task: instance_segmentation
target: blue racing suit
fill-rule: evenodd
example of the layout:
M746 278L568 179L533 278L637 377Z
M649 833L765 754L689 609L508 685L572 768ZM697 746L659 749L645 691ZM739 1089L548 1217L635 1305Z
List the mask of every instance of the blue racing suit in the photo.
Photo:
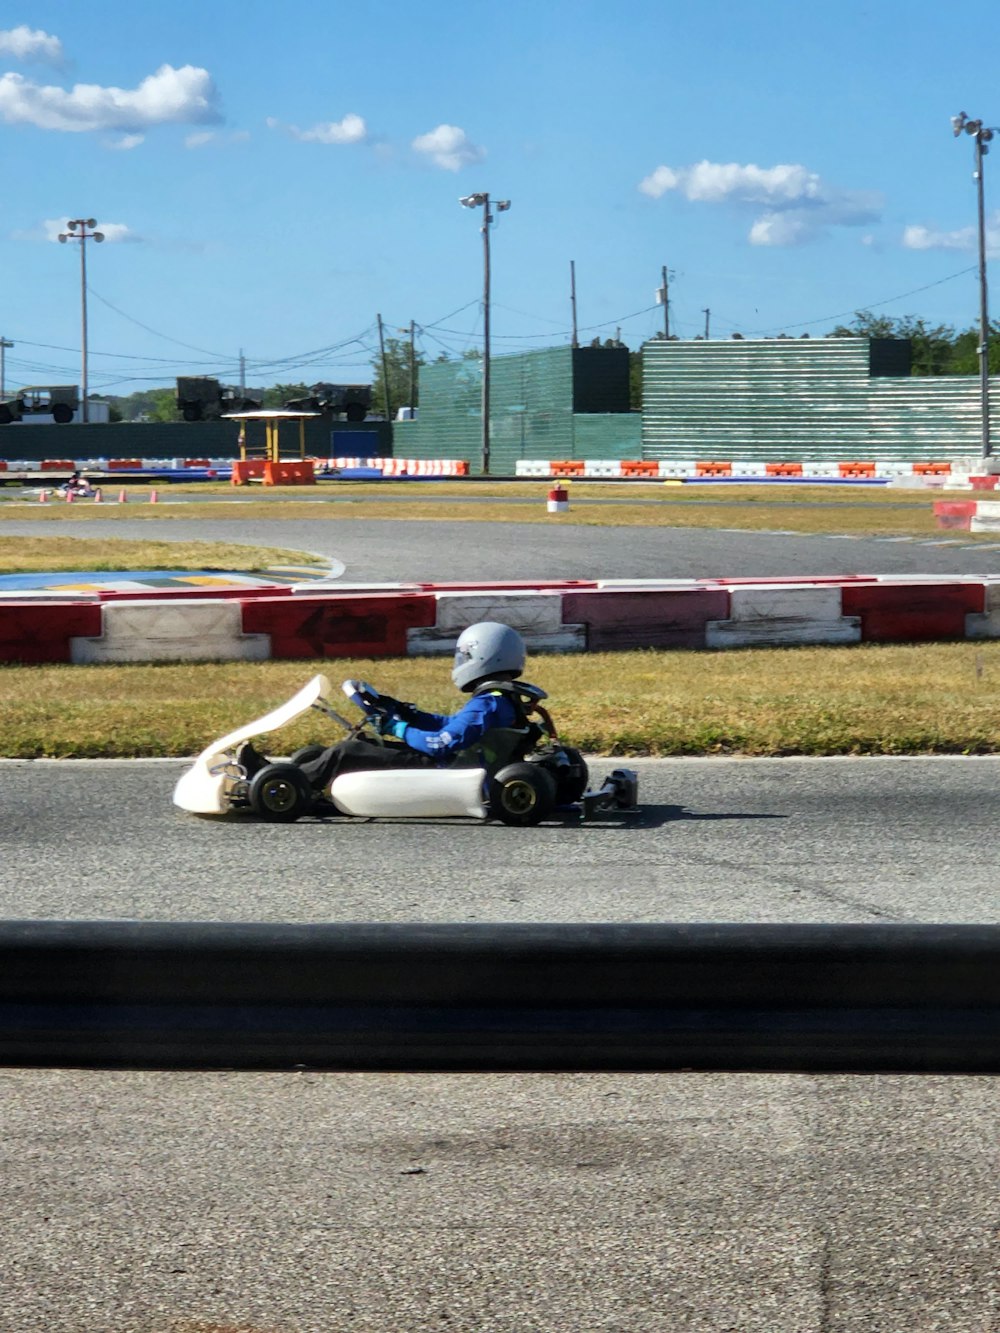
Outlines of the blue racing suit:
M500 689L492 689L487 685L482 692L476 692L462 708L452 715L428 713L410 707L406 709L404 723L394 725L393 734L410 748L440 761L450 760L459 752L473 746L491 729L516 727L523 724L518 708L508 693Z

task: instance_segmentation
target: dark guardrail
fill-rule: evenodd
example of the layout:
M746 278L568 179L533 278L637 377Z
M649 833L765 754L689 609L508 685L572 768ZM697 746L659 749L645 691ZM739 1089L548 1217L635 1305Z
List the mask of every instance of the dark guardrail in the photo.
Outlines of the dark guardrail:
M479 1070L665 1070L994 1073L1000 1071L1000 925L544 924L256 924L36 921L0 921L0 1064L21 1066L196 1069Z

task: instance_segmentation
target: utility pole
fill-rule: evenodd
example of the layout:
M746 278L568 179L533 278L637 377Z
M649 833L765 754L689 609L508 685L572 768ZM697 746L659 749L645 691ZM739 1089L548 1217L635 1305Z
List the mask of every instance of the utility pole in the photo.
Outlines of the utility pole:
M239 354L240 372L240 388L241 398L245 400L246 394L245 359L242 347Z
M388 367L385 348L383 322L380 313L377 317L381 360L383 376L384 408L386 421L391 421L391 413L389 379Z
M575 261L570 260L571 289L572 346L572 348L578 348L577 311L575 273Z
M0 335L0 402L5 398L5 353L6 349L11 348L16 344Z
M494 219L490 211L490 196L488 192L479 192L460 198L462 206L470 208L483 207L483 224L481 230L483 238L483 320L482 425L481 472L489 476L490 464L490 302L491 280L489 235ZM496 207L498 212L507 211L511 206L509 200L497 200Z
M704 307L703 312L705 316L705 329L704 336L705 340L709 340L710 335L709 331L710 309Z
M415 333L415 321L411 318L409 329L409 397L408 402L412 418L416 393Z
M663 266L661 270L661 277L662 285L657 295L663 306L664 324L664 339L669 341L669 304L668 271L667 267Z

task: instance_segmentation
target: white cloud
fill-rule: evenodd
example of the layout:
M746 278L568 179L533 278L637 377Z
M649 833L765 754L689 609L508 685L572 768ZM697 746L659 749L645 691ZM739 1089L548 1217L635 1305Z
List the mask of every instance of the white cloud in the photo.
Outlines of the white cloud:
M970 226L951 231L945 231L920 225L909 225L903 230L902 243L905 248L916 250L938 250L968 253L975 253L978 248L978 228ZM985 231L986 250L992 255L1000 254L1000 211L987 220Z
M661 164L638 184L639 191L656 200L673 190L692 203L726 203L746 208L765 209L754 221L748 235L751 244L765 246L788 246L800 244L820 234L826 227L862 225L878 220L882 200L873 192L844 190L825 183L819 175L798 164L779 164L765 169L754 164L702 162L678 169Z
M145 140L145 136L141 134L129 134L121 136L119 139L110 142L108 146L114 150L127 151L135 148L142 144Z
M330 145L352 144L363 142L369 137L366 123L362 117L353 113L348 113L338 122L322 122L306 130L294 125L285 125L274 117L267 118L266 123L269 128L286 132L292 137L303 142L314 142Z
M184 142L185 147L192 150L204 147L210 144L240 143L249 140L251 136L248 131L234 131L230 133L221 134L213 130L195 131L185 137Z
M795 212L767 212L754 221L748 234L751 244L759 246L787 247L799 244L808 237L808 227L803 218Z
M40 61L58 66L64 64L64 55L62 45L59 39L41 30L32 30L24 24L8 30L0 30L0 55L8 55L22 61Z
M163 123L213 123L222 119L216 104L217 92L211 77L206 70L189 66L177 68L165 64L131 90L77 83L69 92L61 87L37 85L12 72L0 76L0 119L12 124L30 124L42 129L72 132L115 130L132 133Z
M466 166L482 161L486 155L485 149L472 143L461 128L445 124L441 124L433 130L412 140L412 148L418 153L429 158L437 167L455 172Z
M100 232L108 243L137 242L143 239L125 224L119 223L105 223L99 221L96 230ZM43 220L42 230L47 240L57 242L59 234L69 232L68 224L69 218Z

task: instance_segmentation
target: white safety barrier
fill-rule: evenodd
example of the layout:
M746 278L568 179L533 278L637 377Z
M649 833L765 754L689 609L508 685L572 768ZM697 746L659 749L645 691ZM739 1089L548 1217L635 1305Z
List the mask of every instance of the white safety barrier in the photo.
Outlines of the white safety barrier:
M579 624L564 624L562 620L562 592L500 591L495 592L437 592L436 597L436 619L433 627L408 628L407 633L408 653L414 655L451 654L459 634L469 625L484 621L498 621L520 631L531 652L559 652L586 651L586 628Z
M242 627L243 607L235 600L159 600L140 602L105 603L102 607L102 635L98 638L73 638L70 642L72 663L79 664L167 661L228 660L264 661L271 657L271 640L269 634L245 634Z
M726 648L764 644L778 646L808 644L855 644L860 642L861 630L858 616L841 616L841 590L839 586L775 587L771 585L752 585L730 588L730 619L722 621L709 621L705 628L705 643L707 648Z

